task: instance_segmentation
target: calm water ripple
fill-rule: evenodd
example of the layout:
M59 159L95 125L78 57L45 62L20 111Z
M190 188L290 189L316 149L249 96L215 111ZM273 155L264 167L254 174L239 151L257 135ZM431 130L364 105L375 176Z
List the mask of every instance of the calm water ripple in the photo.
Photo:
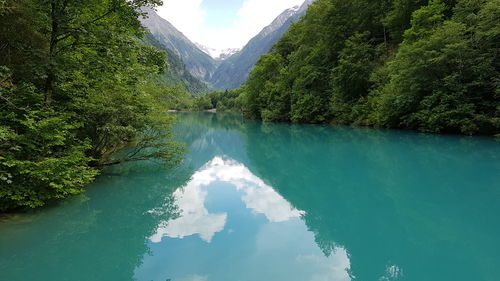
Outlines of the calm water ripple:
M184 163L178 168L168 171L151 162L128 164L106 170L85 194L48 208L27 214L5 217L0 220L0 280L85 281L89 280L188 281L385 281L391 280L488 281L500 280L500 143L491 138L429 135L407 132L306 125L266 124L244 120L236 114L181 113L175 129L178 140L187 143L189 152Z

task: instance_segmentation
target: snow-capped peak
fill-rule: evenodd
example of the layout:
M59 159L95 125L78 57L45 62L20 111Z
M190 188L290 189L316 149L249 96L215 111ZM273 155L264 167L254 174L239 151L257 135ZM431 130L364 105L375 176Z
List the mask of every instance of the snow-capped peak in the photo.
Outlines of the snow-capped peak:
M208 47L198 43L195 43L198 48L213 58L217 60L224 60L228 58L239 51L241 50L239 48L235 48L217 49Z

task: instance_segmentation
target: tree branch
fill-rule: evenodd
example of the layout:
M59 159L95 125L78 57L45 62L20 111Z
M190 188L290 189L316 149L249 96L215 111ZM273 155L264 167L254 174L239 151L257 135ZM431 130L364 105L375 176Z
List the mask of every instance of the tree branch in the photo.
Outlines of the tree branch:
M57 42L63 41L64 40L72 36L77 32L81 31L83 27L85 27L95 23L105 18L115 12L120 6L119 3L118 5L114 5L111 7L103 14L94 19L82 24L79 26L71 29L70 31L60 34L57 40Z

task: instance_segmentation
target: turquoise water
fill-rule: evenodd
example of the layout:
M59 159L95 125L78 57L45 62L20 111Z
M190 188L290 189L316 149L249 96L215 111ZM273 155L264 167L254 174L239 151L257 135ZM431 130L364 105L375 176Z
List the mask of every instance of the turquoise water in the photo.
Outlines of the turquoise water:
M392 280L495 281L500 279L500 143L490 138L428 135L406 132L337 127L265 124L243 120L238 114L180 114L176 134L190 148L185 161L178 169L168 171L152 162L125 165L105 171L85 194L33 213L0 218L0 281L37 280L57 281L61 280L216 281L332 281L343 280L384 281Z

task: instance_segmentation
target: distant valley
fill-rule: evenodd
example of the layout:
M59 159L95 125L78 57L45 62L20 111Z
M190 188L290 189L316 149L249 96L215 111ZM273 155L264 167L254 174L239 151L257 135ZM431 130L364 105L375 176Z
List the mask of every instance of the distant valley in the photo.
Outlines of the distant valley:
M195 44L186 37L183 33L178 30L169 22L161 17L154 11L150 9L143 9L147 14L148 18L141 18L142 24L148 29L158 42L178 56L186 66L187 70L194 76L199 79L206 82L210 80L211 77L214 73L219 63L209 55L203 51Z
M288 29L292 23L299 20L306 13L307 7L315 0L307 0L303 5L291 8L286 10L281 14L269 25L262 30L258 35L251 39L243 49L222 62L211 77L209 81L213 88L219 90L232 89L237 88L245 82L249 75L249 73L259 58L264 54L268 53L271 48L283 35Z
M169 22L158 15L155 11L148 9L143 10L149 14L147 18L141 20L142 24L150 31L155 40L168 50L169 60L180 61L183 65L176 64L177 69L186 69L198 82L188 77L183 72L181 78L171 78L171 80L183 81L182 83L188 91L195 89L198 93L203 90L199 83L205 83L207 88L218 90L235 89L242 85L248 77L251 70L261 55L268 53L271 48L283 35L288 29L292 23L300 19L306 13L307 7L315 0L306 0L303 4L286 10L282 13L269 25L247 43L241 50L237 49L216 50L193 42ZM170 75L175 77L175 72Z

